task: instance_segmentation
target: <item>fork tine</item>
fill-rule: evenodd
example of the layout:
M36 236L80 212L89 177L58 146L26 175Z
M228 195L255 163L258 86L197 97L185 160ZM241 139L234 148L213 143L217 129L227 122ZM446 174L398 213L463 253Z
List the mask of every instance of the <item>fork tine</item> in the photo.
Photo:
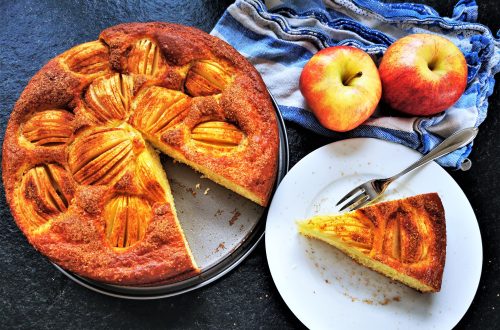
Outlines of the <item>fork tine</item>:
M356 187L348 193L341 199L337 202L336 206L340 205L341 204L351 197L355 195L355 194L359 192L364 193L365 191L365 189L360 186L358 186Z
M354 203L349 207L349 211L353 211L357 209L361 208L366 205L373 201L372 199L371 201L368 195L364 195L368 197L368 198L359 203L360 204L354 205Z
M355 208L358 204L363 202L369 199L369 195L368 195L364 193L359 194L356 198L352 198L351 201L350 201L343 206L339 211L340 212L348 208L350 209L354 207Z

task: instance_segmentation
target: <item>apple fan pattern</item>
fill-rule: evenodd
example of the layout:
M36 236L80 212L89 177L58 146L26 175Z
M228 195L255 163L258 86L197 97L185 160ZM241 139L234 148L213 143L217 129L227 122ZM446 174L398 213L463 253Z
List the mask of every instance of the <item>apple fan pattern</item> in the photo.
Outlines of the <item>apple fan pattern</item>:
M317 133L329 136L336 140L354 137L374 137L405 145L425 154L447 137L460 129L473 126L478 127L487 116L488 98L492 93L495 81L493 77L500 69L500 40L495 38L488 28L475 22L477 18L477 6L474 0L459 0L455 7L451 18L442 17L429 6L409 3L389 4L371 0L268 0L264 2L259 0L237 0L225 13L211 33L228 42L251 61L263 77L270 91L276 99L283 117ZM465 55L468 68L467 88L461 98L452 106L440 114L430 117L407 117L381 106L370 119L354 130L344 133L337 133L322 127L307 107L299 89L299 78L303 67L316 52L324 48L337 45L347 45L359 48L370 54L378 63L389 45L399 38L412 33L427 33L438 34L452 41ZM460 168L471 150L472 144L438 159L442 166Z

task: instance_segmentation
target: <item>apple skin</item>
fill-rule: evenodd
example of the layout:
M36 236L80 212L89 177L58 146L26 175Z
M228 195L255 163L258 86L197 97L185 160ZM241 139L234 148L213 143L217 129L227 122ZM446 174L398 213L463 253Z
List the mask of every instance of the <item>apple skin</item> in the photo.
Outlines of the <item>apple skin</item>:
M379 72L383 88L383 99L394 109L411 115L426 116L438 113L450 107L458 100L465 90L467 82L467 64L462 52L450 41L440 36L428 34L412 34L396 41L389 47L383 57L379 67Z
M305 66L300 77L299 87L307 103L320 123L328 129L340 132L348 131L358 126L372 115L381 97L381 83L376 65L368 54L357 48L346 46L334 46L322 50L316 53Z

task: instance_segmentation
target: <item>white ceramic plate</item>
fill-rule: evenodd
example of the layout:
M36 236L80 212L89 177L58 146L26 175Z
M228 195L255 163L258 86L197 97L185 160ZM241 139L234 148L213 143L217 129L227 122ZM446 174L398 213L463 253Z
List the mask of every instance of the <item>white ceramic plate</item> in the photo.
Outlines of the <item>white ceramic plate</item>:
M322 242L303 237L297 233L295 221L319 214L337 212L336 202L346 193L357 185L371 178L391 176L422 156L418 152L400 145L380 140L360 138L332 143L309 154L293 167L279 186L269 210L266 228L266 252L272 276L281 295L294 314L310 329L432 329L448 329L456 325L470 306L478 286L482 264L482 246L478 224L470 204L459 186L438 164L432 163L394 182L386 193L384 200L395 199L428 192L437 192L442 199L446 214L447 236L447 254L441 291L433 294L422 294L359 265L336 249Z

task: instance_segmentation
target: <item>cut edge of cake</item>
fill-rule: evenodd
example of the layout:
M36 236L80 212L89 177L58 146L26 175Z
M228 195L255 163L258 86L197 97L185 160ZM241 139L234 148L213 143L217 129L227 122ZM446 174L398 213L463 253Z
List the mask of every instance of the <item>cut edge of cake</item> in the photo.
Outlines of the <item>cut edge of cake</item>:
M269 196L259 195L244 187L235 183L210 169L187 159L182 153L160 142L158 138L145 134L151 143L162 152L176 161L183 163L187 165L207 178L216 183L238 194L239 195L248 199L263 207L267 206L268 202Z
M439 292L441 288L442 277L444 268L444 262L441 263L434 259L431 266L437 267L426 271L429 273L434 273L430 277L434 278L436 274L439 279L437 283L430 281L425 277L421 280L408 274L404 269L405 265L403 263L400 271L379 260L372 258L372 253L368 254L364 253L359 247L351 246L338 235L331 233L327 234L319 230L320 226L317 222L324 222L326 217L331 221L339 220L368 208L378 208L382 204L398 202L410 199L421 198L437 198L442 212L444 212L439 196L435 193L419 195L397 200L393 200L367 206L361 209L340 214L328 215L319 215L303 220L296 221L297 228L299 233L307 237L317 239L333 246L347 255L361 265L371 269L391 279L402 283L416 290L426 293ZM435 245L437 240L441 240L446 241L446 231L444 227L444 230L438 230L437 236L434 241ZM431 221L438 222L442 221L444 225L444 215L442 219L435 219L431 218ZM442 251L444 257L447 251ZM439 236L444 234L444 238ZM446 243L444 248L446 250Z
M168 177L166 172L161 163L159 155L155 151L153 147L150 143L146 142L147 154L151 157L153 166L157 166L160 170L155 172L160 173L161 177L160 179L162 180L165 187L166 200L169 204L179 232L180 232L184 244L186 248L186 251L194 267L194 272L199 272L200 270L196 262L186 237L179 220L178 217L173 195L170 187Z
M310 229L302 223L298 223L299 231L302 235L311 238L318 239L331 245L338 249L360 264L384 275L392 279L400 282L410 287L422 292L435 292L435 289L405 274L399 272L393 268L371 258L355 248L351 247L344 243L339 239L332 238Z

